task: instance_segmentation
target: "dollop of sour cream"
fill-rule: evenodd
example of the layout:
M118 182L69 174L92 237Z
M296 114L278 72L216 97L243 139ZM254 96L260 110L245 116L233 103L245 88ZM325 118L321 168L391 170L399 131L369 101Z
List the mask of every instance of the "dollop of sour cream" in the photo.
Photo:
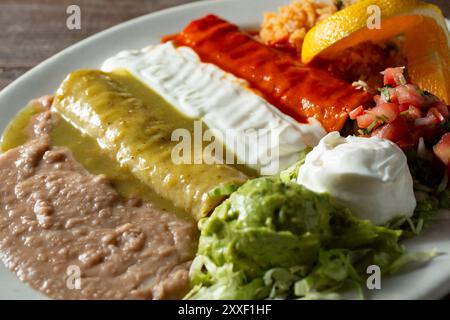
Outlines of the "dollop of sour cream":
M376 137L368 138L350 136L346 138L340 136L339 132L332 132L325 136L320 142L306 157L304 165L299 169L297 182L316 193L328 193L340 203L350 209L355 216L372 221L374 224L381 225L396 217L402 216L411 217L416 206L416 201L413 190L413 181L407 163L406 157L400 148L390 141Z

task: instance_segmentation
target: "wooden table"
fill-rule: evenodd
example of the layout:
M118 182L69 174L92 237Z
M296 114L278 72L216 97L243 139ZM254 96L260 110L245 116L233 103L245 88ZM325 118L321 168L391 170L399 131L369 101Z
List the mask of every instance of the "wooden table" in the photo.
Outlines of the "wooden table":
M91 35L127 20L155 11L194 1L190 0L42 0L0 0L0 90L17 78L29 69L67 47ZM66 23L68 15L65 10L72 4L77 4L81 9L81 30L68 30Z
M199 0L19 0L0 0L0 90L28 70L44 60L65 48L93 34L129 19L162 9ZM72 4L80 5L82 13L82 30L68 30L66 26L66 8ZM431 0L428 1L439 5L446 16L450 18L450 0Z

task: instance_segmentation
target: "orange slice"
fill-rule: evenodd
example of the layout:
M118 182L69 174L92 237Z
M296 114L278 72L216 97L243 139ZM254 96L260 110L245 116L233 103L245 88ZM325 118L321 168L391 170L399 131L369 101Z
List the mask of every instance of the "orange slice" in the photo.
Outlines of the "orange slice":
M365 41L379 42L400 34L405 34L406 40L403 53L406 57L408 62L408 72L412 82L450 103L450 37L443 14L438 7L434 5L415 0L363 0L336 13L314 26L305 36L302 51L302 63L309 63L316 57L331 58L343 50L354 46ZM374 13L373 8L379 8L381 28L377 29L368 29L367 24L368 20L371 21Z

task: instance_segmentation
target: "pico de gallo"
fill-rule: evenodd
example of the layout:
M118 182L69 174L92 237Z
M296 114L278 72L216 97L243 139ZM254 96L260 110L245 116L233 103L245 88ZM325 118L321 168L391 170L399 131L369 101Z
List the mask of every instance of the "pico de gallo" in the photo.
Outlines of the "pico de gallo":
M449 166L450 152L450 107L446 103L427 91L421 89L416 85L408 82L404 72L405 67L387 68L383 73L384 79L384 86L378 89L379 94L374 95L374 107L370 108L359 107L350 112L349 118L356 121L358 135L366 136L376 136L393 141L405 150L416 149L422 140L446 166Z

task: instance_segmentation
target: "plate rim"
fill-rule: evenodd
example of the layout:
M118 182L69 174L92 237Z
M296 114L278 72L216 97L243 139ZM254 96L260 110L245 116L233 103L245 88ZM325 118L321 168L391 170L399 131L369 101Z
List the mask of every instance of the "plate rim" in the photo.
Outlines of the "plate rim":
M210 8L213 13L214 9L226 3L240 3L242 0L205 0L201 1L183 4L148 13L120 23L111 27L91 35L86 38L75 43L65 48L39 63L10 83L0 91L0 115L3 110L3 100L18 90L17 94L20 94L21 84L31 77L39 72L48 68L57 61L68 54L72 51L82 48L90 43L95 41L111 33L148 20L155 19L161 16L168 15L174 15L175 13L198 8ZM439 299L450 292L450 272L440 279L448 280L437 287L433 287L433 290L430 289L425 292L417 292L416 299ZM33 289L29 286L16 278L15 280L21 284L20 290L25 290L25 287L33 291L31 299L49 299L45 295L38 291ZM289 2L289 0L269 0L276 7L284 2ZM20 110L21 106L11 106L10 108L16 113ZM0 269L0 276L3 269L16 277L12 272L5 268ZM450 20L446 19L447 26L450 28ZM248 2L256 2L262 0L251 0ZM132 49L123 47L123 50ZM43 95L48 93L42 92ZM3 267L3 262L0 263Z

